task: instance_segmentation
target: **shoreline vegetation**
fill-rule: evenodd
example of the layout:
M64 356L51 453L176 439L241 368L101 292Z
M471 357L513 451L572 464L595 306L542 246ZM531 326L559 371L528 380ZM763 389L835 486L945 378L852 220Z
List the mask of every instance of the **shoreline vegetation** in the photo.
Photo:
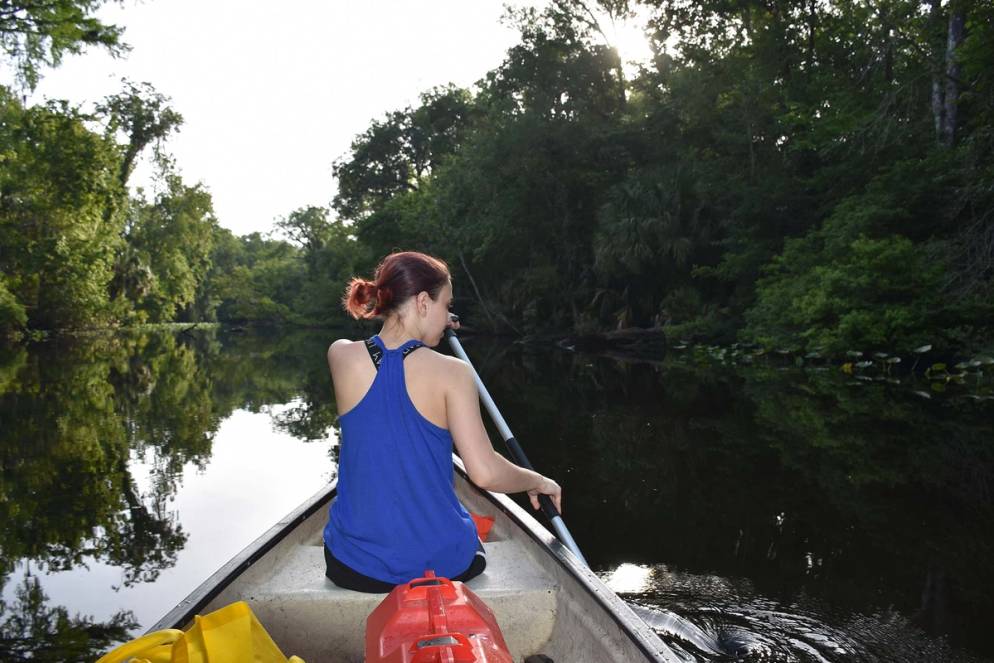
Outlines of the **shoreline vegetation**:
M902 371L927 344L936 358L918 369L983 360L994 352L994 10L981 2L852 2L751 4L553 0L543 9L508 9L507 21L518 28L521 40L470 90L444 84L426 91L415 105L387 112L357 135L345 155L327 155L336 177L329 206L299 208L276 220L271 233L236 236L218 224L207 183L184 182L165 146L184 118L150 83L122 82L122 91L85 110L54 99L27 106L22 94L67 54L93 47L124 53L122 29L94 18L101 0L69 0L54 4L23 2L0 18L0 47L17 78L0 89L0 345L45 338L47 329L130 328L146 324L323 326L348 324L338 304L343 282L355 274L369 274L381 256L400 247L426 251L448 260L459 288L457 307L485 332L611 346L658 328L676 350L683 338L743 358L760 348L802 358L835 357L856 375L877 365ZM655 55L634 69L621 61L603 26L638 20ZM152 191L134 190L129 181L138 158L152 162L158 175Z
M646 329L628 329L598 334L574 335L547 333L519 337L506 333L499 336L514 338L516 344L541 352L551 349L593 358L610 358L626 363L644 363L660 366L672 361L711 368L793 370L810 375L834 375L845 380L845 385L861 387L876 383L889 387L901 387L920 398L928 400L944 396L961 396L978 402L994 400L994 352L940 354L930 345L921 346L905 354L852 350L834 354L816 350L806 352L797 348L772 348L750 343L715 344L704 340L669 339L665 327ZM149 323L127 327L92 328L34 335L30 342L88 341L92 339L170 331L179 340L185 334L196 340L195 334L207 332L212 338L219 333L252 335L321 329L327 330L329 339L334 335L359 336L374 332L369 322L352 322L348 324L300 326L261 324L235 325L220 323ZM494 338L498 336L489 330L467 326L460 333L465 338Z

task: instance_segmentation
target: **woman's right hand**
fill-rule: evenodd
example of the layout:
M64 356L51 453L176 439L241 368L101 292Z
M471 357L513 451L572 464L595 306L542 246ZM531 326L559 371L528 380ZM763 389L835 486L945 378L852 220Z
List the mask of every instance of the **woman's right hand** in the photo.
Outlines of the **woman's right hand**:
M539 495L548 495L551 499L557 511L562 515L562 489L555 481L547 477L542 476L539 485L532 489L527 491L529 498L534 509L538 510L540 506L538 499Z

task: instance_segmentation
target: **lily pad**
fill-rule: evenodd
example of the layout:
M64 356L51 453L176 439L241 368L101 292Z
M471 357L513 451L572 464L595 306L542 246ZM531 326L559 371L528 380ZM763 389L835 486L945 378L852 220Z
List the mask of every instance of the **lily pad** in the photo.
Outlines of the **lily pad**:
M917 354L922 354L927 352L932 349L932 344L927 344L917 348L912 351Z

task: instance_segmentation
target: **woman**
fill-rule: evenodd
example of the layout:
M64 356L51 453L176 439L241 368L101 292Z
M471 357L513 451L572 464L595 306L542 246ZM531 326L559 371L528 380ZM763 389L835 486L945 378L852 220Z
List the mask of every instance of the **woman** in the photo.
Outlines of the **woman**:
M443 261L420 252L402 252L389 255L377 267L373 281L354 278L348 285L343 302L347 311L356 318L382 318L381 333L365 341L336 340L327 351L342 433L337 497L331 508L324 535L327 576L339 586L366 592L385 592L431 569L441 576L464 581L481 573L485 566L485 556L471 517L455 496L451 455L454 442L472 482L484 489L506 493L527 492L536 510L540 493L549 495L558 509L561 504L561 489L553 480L513 464L495 452L484 429L472 369L464 361L429 350L440 342L450 322L452 287L448 268Z

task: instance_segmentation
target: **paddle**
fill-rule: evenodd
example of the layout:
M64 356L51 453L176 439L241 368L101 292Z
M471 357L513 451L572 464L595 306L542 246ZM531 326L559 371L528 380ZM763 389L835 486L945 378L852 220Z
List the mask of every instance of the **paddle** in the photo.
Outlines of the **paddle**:
M519 466L534 471L533 467L502 416L475 368L460 343L457 337L452 329L447 329L445 333L454 352L470 366L482 401L504 440L513 459ZM539 502L542 510L549 519L558 538L585 566L589 566L552 501L547 495L539 495Z

